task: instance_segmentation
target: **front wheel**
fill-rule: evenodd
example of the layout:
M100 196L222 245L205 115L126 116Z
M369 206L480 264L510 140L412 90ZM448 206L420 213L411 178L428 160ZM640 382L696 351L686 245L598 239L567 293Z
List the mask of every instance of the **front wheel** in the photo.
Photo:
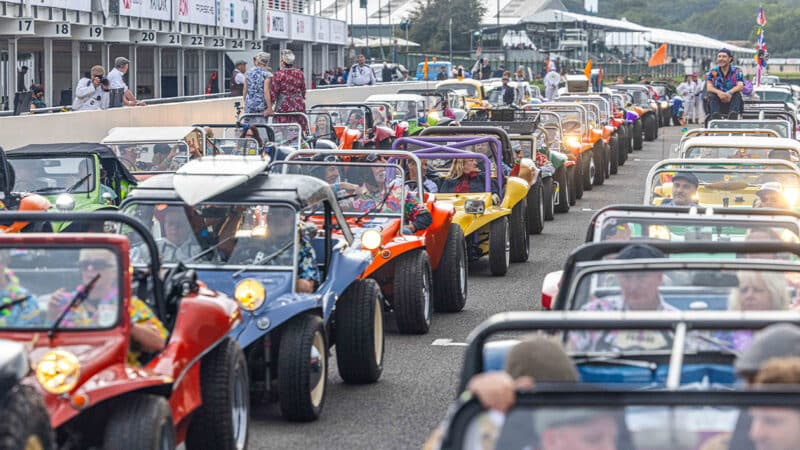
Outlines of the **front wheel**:
M316 420L321 413L324 404L327 388L328 349L323 320L317 315L307 313L296 317L285 324L280 340L278 360L278 392L280 409L284 417L289 420L306 422Z
M52 449L54 439L47 410L40 394L33 387L18 384L12 388L0 398L0 408L3 412L3 418L0 422L0 449L5 450L28 449Z
M642 150L643 146L643 123L642 125L643 118L639 118L634 124L633 129L633 150Z
M577 200L581 199L583 196L583 190L582 171L581 162L582 161L578 160L575 165L569 167L568 172L569 183L572 188L573 197L570 198L570 205L573 206L575 205Z
M529 256L529 241L530 237L528 230L526 211L526 201L521 199L512 209L509 227L511 250L510 260L513 262L524 262L528 260ZM540 194L540 204L539 208L542 208L541 203L541 189L539 189Z
M554 220L555 213L554 206L555 202L556 194L554 190L554 184L552 176L550 177L542 178L541 180L543 185L544 211L544 219L548 221Z
M543 231L544 225L544 198L542 190L543 190L541 182L538 181L530 187L527 196L527 232L531 234L539 234Z
M648 114L643 118L644 124L643 122L644 136L644 140L650 142L657 140L657 128L658 130L656 119L653 114Z
M615 135L610 138L609 148L610 146L610 166L609 170L610 174L615 175L618 173L618 169L622 158L622 154L620 150L619 140L618 136Z
M439 265L433 274L434 302L434 310L442 312L457 312L462 310L466 304L467 294L467 251L465 238L461 227L456 224L451 224Z
M504 216L490 223L489 250L489 264L492 275L497 276L504 276L507 272L510 262L510 248L509 231L508 216Z
M155 395L142 394L130 396L116 404L112 410L103 434L103 450L126 449L159 450L174 449L176 445L176 439L170 406L165 398ZM196 445L186 445L188 449L209 448L216 448L212 446ZM190 426L197 420L193 418ZM191 440L191 434L186 438ZM34 447L19 447L23 448L36 448Z
M589 150L582 155L583 165L583 187L584 191L591 191L596 183L597 169L596 161L593 150Z
M432 277L430 263L427 253L423 250L415 250L403 255L399 256L396 262L394 276L395 283L394 296L392 304L394 310L399 331L405 334L424 334L428 332L431 322L432 311L431 290L431 281Z
M384 332L383 299L380 288L374 280L367 279L354 281L336 303L335 320L335 335L336 355L339 374L345 383L356 384L373 383L379 379L383 370L384 348Z
M574 195L573 195L569 180L569 169L565 166L561 166L555 171L554 178L557 185L558 192L557 193L558 201L555 207L555 211L559 213L565 213L569 212L570 206L575 203Z

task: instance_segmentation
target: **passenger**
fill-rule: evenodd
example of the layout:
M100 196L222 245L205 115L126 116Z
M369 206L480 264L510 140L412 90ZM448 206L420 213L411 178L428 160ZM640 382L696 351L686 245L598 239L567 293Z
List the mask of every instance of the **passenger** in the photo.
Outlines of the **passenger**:
M437 183L428 177L427 167L427 163L425 159L421 159L421 170L424 181L422 182L424 192L431 193L438 193L438 188ZM416 162L412 159L408 159L407 162L406 181L415 181L416 183L417 169Z
M246 139L252 139L256 141L258 148L259 153L264 147L264 143L256 126L244 125L242 128L242 133L239 138Z
M477 159L453 159L450 170L442 182L439 192L444 193L480 193L485 192L485 176L482 172ZM493 179L492 186L492 193L497 194L496 185Z
M687 172L677 172L672 178L672 197L664 200L659 206L697 206L697 201L696 199L699 182L697 178L694 174Z
M767 407L752 407L747 411L750 419L749 437L757 450L790 450L800 448L800 410L795 408ZM759 370L755 378L755 384L760 386L771 385L782 385L787 386L800 384L800 358L781 358L768 360Z
M172 169L172 164L173 160L178 153L178 149L177 145L171 145L164 143L158 143L153 146L153 155L152 164L149 170L154 171L168 171Z
M403 186L394 184L387 187L386 176L387 166L377 165L367 170L362 170L362 185L359 194L353 201L353 206L356 210L364 212L379 209L375 212L400 212L400 200L404 195L403 210L403 220L405 224L403 232L409 234L426 229L432 224L432 217L426 206L418 201L418 197L410 192L404 192ZM385 164L386 160L380 155L372 152L365 160L370 163Z
M187 261L202 251L202 247L197 241L194 236L185 211L183 207L179 206L168 206L161 220L164 232L163 237L156 240L157 247L163 263L174 263L182 261Z
M351 129L358 130L363 130L364 125L363 122L363 115L360 110L352 110L348 116L347 127Z
M728 309L739 311L787 310L790 305L790 299L785 278L782 273L772 272L741 271L738 275L739 284L737 288L733 289L728 302Z
M318 138L320 137L327 136L331 134L331 129L328 118L324 115L321 114L316 117L314 124L314 128L315 129L311 130L313 135Z
M114 325L116 319L117 303L121 301L121 295L119 291L117 262L113 253L104 249L81 249L78 264L82 273L83 287L98 275L93 287L88 293L88 298L82 303L72 308L62 321L62 327L106 327ZM137 298L132 297L128 313L131 324L131 340L128 356L128 364L139 365L143 362L140 359L141 353L153 353L163 351L168 335L167 330L146 303ZM51 294L48 316L50 321L55 320L68 304L70 300L74 298L78 291L68 292L62 288Z
M14 328L40 325L43 319L41 312L39 308L37 298L21 285L19 279L8 267L11 257L8 249L4 249L0 251L0 309L0 328L12 327Z
M754 203L754 207L761 208L792 209L783 194L782 185L778 182L771 181L764 183L756 193L757 199Z
M118 145L118 156L119 160L123 165L129 172L135 172L140 170L139 157L139 153L137 145Z

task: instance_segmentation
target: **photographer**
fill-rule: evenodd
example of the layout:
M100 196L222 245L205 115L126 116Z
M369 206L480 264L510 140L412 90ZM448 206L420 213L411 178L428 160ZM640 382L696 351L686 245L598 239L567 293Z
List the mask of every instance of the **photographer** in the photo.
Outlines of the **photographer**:
M83 111L107 109L109 104L109 93L110 87L109 80L105 78L105 69L101 66L97 65L92 67L90 72L80 79L75 90L75 96L72 107L73 111Z

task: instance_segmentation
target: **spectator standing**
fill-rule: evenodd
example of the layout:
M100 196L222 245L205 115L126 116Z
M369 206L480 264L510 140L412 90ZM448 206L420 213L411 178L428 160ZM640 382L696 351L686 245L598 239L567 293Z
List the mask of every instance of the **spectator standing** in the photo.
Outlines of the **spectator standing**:
M109 107L109 97L110 83L108 79L104 78L105 70L102 66L97 65L92 67L89 74L79 80L75 90L75 96L72 106L73 111L82 111L106 109Z
M365 58L363 54L358 55L357 63L351 66L347 79L347 86L355 86L374 85L376 81L375 75L371 68L365 63Z
M26 80L25 78L28 72L29 68L26 66L22 66L17 74L17 92L23 92L28 90L26 86Z
M440 71L437 73L436 78L437 81L447 80L448 79L447 68L445 65L441 65L443 66L440 66Z
M117 91L122 92L122 105L131 106L143 106L146 104L137 100L124 81L123 76L129 71L129 59L122 57L117 57L115 60L114 68L109 72L107 78L110 84L110 89L113 91ZM117 107L121 105L109 105L112 107Z
M510 73L505 71L502 75L502 81L501 96L502 102L504 106L510 106L514 104L515 98L515 89L509 85L510 77Z
M263 52L259 52L254 59L254 66L246 72L245 82L243 90L243 98L245 105L245 114L258 114L265 117L273 114L273 107L271 99L271 82L272 74L267 68L270 61L270 54ZM250 121L256 122L251 117Z
M693 103L695 123L704 123L705 115L705 109L703 105L706 91L706 84L698 80L698 72L692 72L692 81L695 87L694 96L690 99Z
M238 60L236 63L235 68L232 74L230 82L230 90L231 96L235 97L242 96L244 88L245 80L246 67L247 63L243 60Z
M739 68L731 65L733 57L732 53L728 48L723 48L719 50L717 57L717 66L713 67L708 73L706 79L706 88L709 104L710 114L721 113L725 114L742 112L743 101L741 92L744 86L743 74Z
M404 81L402 82L409 81L409 73L407 69L405 68L401 68L401 78L397 81Z
M696 81L693 82L692 75L686 75L684 82L680 83L677 88L678 93L684 101L684 116L687 123L692 123L693 120L696 120L695 101L697 97L698 87Z
M491 75L492 71L488 59L484 57L483 59L479 59L476 63L472 70L473 76L474 79L481 80L488 79Z
M306 112L305 103L306 86L303 71L294 67L295 55L291 50L285 49L280 53L280 70L276 72L271 83L270 96L276 113L291 113L293 112L302 113ZM298 116L292 117L278 117L276 122L283 123L298 123L305 132L308 129L307 124L302 116Z
M504 74L506 71L504 65L500 65L497 70L492 73L491 77L494 78L501 78Z
M31 109L47 108L47 106L42 98L44 97L43 86L39 85L34 85L31 87L32 93Z
M393 75L394 71L389 67L388 62L389 61L385 61L383 62L382 73L382 82L389 82L393 81Z
M517 70L514 77L514 81L518 81L518 82L522 81L526 81L525 73L524 69L521 65Z
M561 75L557 72L555 64L554 65L551 61L548 72L544 78L545 92L545 96L548 101L553 101L557 97L558 91L558 87L561 80Z

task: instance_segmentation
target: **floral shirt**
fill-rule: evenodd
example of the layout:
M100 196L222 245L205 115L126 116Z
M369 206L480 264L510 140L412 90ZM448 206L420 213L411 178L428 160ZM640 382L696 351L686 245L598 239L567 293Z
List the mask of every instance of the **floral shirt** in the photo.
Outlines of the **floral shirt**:
M273 76L268 70L258 67L252 67L247 72L246 76L247 94L245 100L245 113L261 113L266 110L266 101L264 89L264 84L265 80Z
M85 302L73 308L65 317L60 326L64 327L85 328L95 326L104 327L113 325L116 319L117 305L120 300L118 290L114 288L98 302L91 305ZM143 325L148 324L157 329L160 336L166 341L168 332L161 322L146 303L137 298L132 297L129 308L130 325ZM58 296L53 299L57 304L56 309L61 310L66 307L69 301L77 294L78 290ZM141 354L135 349L136 345L132 342L128 354L128 363L132 365L140 365L139 359Z
M737 83L744 81L743 75L740 69L730 65L727 76L724 76L718 65L707 74L706 81L711 81L714 87L724 92L726 92L736 87Z
M417 197L414 193L409 191L405 193L405 201L403 207L404 221L409 222L414 222L420 214L428 213L427 209L424 204L420 203ZM369 211L378 206L383 200L386 195L386 191L382 191L376 192L369 192L360 195L352 201L354 209L363 212ZM400 212L401 208L400 204L403 188L402 186L393 186L383 205L379 212L387 213Z
M42 320L42 316L36 298L31 295L27 290L20 286L19 279L10 270L5 269L2 275L5 279L7 284L5 289L0 291L0 305L7 304L28 297L28 299L12 307L6 309L0 310L0 327L15 326L34 326L40 324Z
M297 274L298 278L310 281L320 282L320 275L316 260L316 254L314 249L309 240L304 237L300 239L300 244L298 254L298 270Z
M276 108L275 113L302 112L306 112L305 101L306 88L304 76L302 70L294 68L284 68L275 73L271 83L271 99ZM276 123L298 123L304 131L308 128L302 115L295 117L276 117Z

